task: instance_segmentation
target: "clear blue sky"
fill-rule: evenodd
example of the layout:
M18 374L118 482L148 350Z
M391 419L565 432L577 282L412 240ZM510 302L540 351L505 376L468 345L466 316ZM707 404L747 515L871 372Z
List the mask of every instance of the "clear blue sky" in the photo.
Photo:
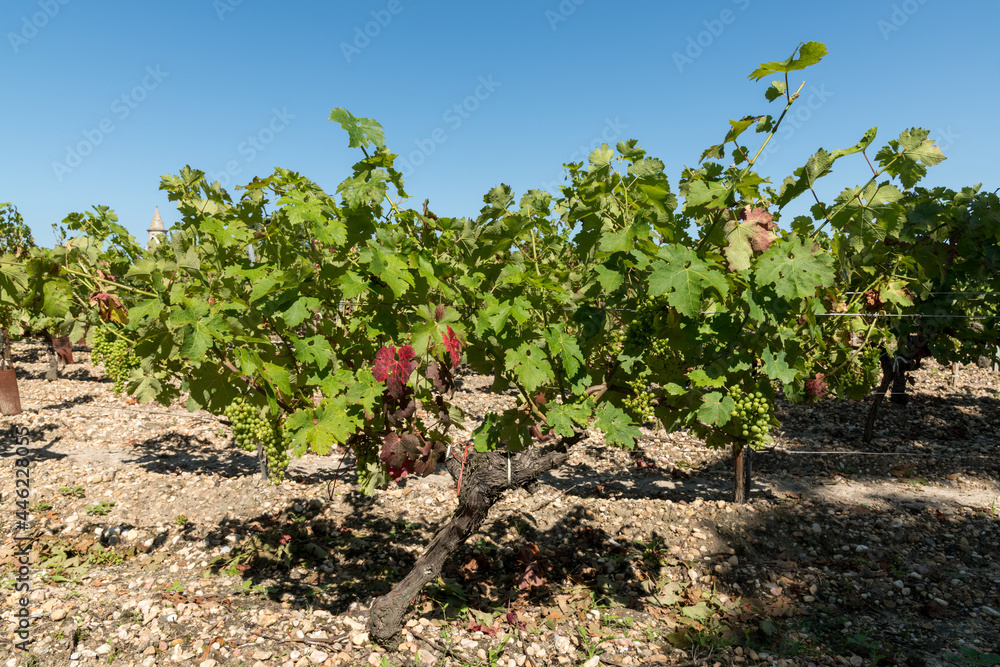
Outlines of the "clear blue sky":
M520 194L531 187L556 187L563 179L562 163L580 159L602 140L634 139L665 163L673 186L684 164L694 165L703 149L723 139L729 118L781 111L762 97L767 84L746 77L762 61L785 59L799 41L824 41L830 52L821 64L791 78L793 87L805 79L803 112L775 138L761 172L779 182L819 147L830 149L852 146L869 126L879 125L878 146L912 125L928 128L950 159L931 170L929 182L954 187L979 182L995 190L1000 142L995 131L1000 75L1000 4L927 0L806 3L726 0L695 3L583 0L489 3L406 0L271 3L258 0L175 0L171 2L85 2L81 0L6 0L0 9L3 117L0 127L0 201L14 201L42 245L52 244L51 226L67 214L101 204L114 208L125 226L142 240L156 205L169 227L179 216L158 188L160 176L191 164L233 187L280 166L299 171L333 192L357 157L329 112L337 106L382 122L390 149L410 163L403 166L414 208L426 197L437 214L475 216L489 187L505 181ZM867 179L862 162L838 168L827 196Z

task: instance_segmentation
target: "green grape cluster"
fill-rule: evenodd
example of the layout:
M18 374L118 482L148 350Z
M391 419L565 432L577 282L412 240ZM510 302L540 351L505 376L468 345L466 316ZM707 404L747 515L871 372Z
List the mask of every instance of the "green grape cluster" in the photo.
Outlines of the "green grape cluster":
M869 345L865 347L848 367L838 380L840 392L855 400L861 400L870 392L877 380L881 367L879 361L880 351L877 347Z
M283 481L286 471L290 461L289 452L292 447L293 434L288 429L282 428L277 428L279 435L277 443L269 449L265 443L265 451L267 458L268 470L271 481L277 484Z
M625 336L624 345L625 349L640 351L649 351L651 343L657 342L653 336L657 327L656 317L666 305L664 297L658 297L644 299L638 306L635 315L628 328Z
M276 422L263 419L258 410L239 396L226 408L224 413L231 423L234 436L238 446L246 452L256 452L257 442L261 442L270 481L278 484L282 481L289 462L288 452L290 448L292 436Z
M643 369L636 378L627 384L631 390L631 395L623 399L623 408L636 423L643 423L649 420L653 412L653 395L649 388L649 378L651 374L648 369Z
M356 466L358 478L358 482L363 488L367 488L371 484L372 471L372 465L378 463L379 467L373 468L377 470L381 468L380 459L380 452L373 439L367 438L359 438L353 445L354 452L356 456Z
M683 355L672 348L670 340L665 338L654 338L651 343L650 351L646 358L648 366L656 378L656 382L661 385L671 382L683 384L689 369L684 362Z
M619 328L615 328L609 331L604 343L609 357L614 358L620 353L625 342L626 336L625 332Z
M767 445L771 439L769 435L774 417L772 402L766 398L762 392L758 391L745 393L738 387L734 386L729 389L729 396L736 402L729 425L739 435L748 440L751 447L758 449Z
M133 355L126 342L120 338L109 339L107 332L103 329L98 329L92 336L93 343L91 359L93 363L102 363L106 373L113 382L113 389L116 394L123 394L131 370L139 366L139 359Z

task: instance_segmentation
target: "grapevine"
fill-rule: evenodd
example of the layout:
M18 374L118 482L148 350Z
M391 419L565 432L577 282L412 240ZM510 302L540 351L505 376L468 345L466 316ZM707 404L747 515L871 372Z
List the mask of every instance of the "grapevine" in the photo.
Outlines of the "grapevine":
M155 244L134 267L98 267L78 245L61 246L32 261L16 284L0 273L0 293L11 303L47 304L51 316L62 317L70 304L69 274L129 291L130 308L97 291L103 319L125 325L142 359L141 372L131 371L136 399L169 404L186 396L188 408L228 414L238 446L259 452L273 480L283 474L290 450L323 453L346 445L356 455L359 483L366 492L404 471L429 474L453 439L447 430L465 417L448 399L462 355L472 369L494 378L493 392L516 391L517 404L485 421L475 438L453 522L395 591L376 602L369 617L371 636L381 642L395 640L403 610L508 489L529 484L556 465L589 427L601 431L609 444L633 448L652 409L665 428L687 428L714 447L733 447L739 503L750 489L752 449L765 446L776 423L772 401L776 390L792 401L819 400L830 390L858 394L877 369L878 338L856 358L841 321L858 330L867 315L942 315L926 290L992 289L999 271L979 249L996 248L996 196L913 189L929 167L945 158L922 129L906 130L876 153L874 127L854 146L816 153L777 190L752 169L799 94L789 76L821 60L827 49L813 41L797 47L789 60L762 64L751 78L776 77L765 98L784 103L779 114L733 120L672 191L661 162L630 140L594 152L589 165L570 163L567 183L556 196L532 190L518 202L508 185L491 189L478 216L451 219L403 208L404 186L379 123L336 108L331 114L365 155L334 195L300 175L280 168L233 195L188 167L161 184L182 215L169 243ZM779 228L777 222L788 205L833 171L834 162L861 153L873 172L869 181ZM95 335L95 354L119 386L129 376L131 352L125 343L106 339ZM105 211L89 223L96 238L121 242ZM767 135L755 155L737 140L753 125ZM821 302L832 291L860 296L836 307L837 321ZM945 228L923 229L928 214L908 215L919 206L937 211ZM542 423L558 445L532 449ZM269 399L251 403L238 395L250 383ZM904 257L898 253L919 236L926 252ZM981 326L981 343L995 344L995 331ZM971 274L967 282L944 274Z

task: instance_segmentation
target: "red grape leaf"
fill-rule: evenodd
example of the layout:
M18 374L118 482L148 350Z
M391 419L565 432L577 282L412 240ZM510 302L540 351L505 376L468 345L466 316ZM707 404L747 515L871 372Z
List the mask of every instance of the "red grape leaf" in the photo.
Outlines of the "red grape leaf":
M395 433L388 433L384 439L381 449L380 457L390 469L402 466L406 459L406 454L402 446L401 438Z
M400 467L387 467L388 474L395 482L409 474L414 472L414 462L406 459Z
M382 347L377 353L373 367L373 375L378 382L386 382L391 396L397 400L401 400L404 394L406 383L417 363L414 359L415 355L413 348L410 344L398 349L391 345Z
M446 349L450 355L453 368L458 368L461 358L461 350L462 344L450 326L447 326L446 333L443 337L444 344Z
M814 378L808 379L805 384L806 389L809 395L820 398L823 398L826 394L828 384L825 380L825 375L822 373L816 373Z
M776 235L772 233L778 228L777 224L773 222L773 215L765 208L752 208L749 206L745 206L741 214L742 218L753 225L752 230L753 234L750 240L751 246L755 252L763 252L769 248L771 243L776 239Z
M416 402L412 399L410 399L405 406L401 407L397 410L389 412L387 416L389 423L394 426L398 426L403 422L412 418L416 411Z

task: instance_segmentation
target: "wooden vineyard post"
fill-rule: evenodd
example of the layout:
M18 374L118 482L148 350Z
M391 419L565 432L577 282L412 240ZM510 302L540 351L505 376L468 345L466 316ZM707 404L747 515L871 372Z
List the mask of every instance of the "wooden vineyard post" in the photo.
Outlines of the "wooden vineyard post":
M0 334L0 414L7 416L19 415L22 411L19 396L16 375L11 362L10 344L9 335L6 329L1 329Z
M51 339L54 351L59 361L65 366L72 365L74 361L72 353L72 343L69 336L59 336L61 337L52 336Z

